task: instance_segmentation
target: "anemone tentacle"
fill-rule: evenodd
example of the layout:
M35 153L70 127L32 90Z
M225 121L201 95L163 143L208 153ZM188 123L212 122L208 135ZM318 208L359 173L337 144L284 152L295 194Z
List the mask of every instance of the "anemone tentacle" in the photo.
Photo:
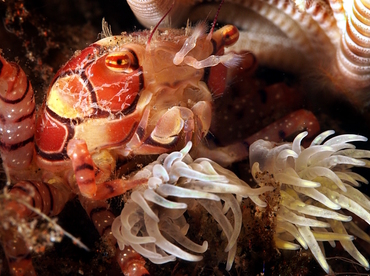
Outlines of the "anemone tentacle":
M230 270L235 258L238 238L242 227L242 213L240 207L240 199L249 197L258 205L262 207L267 205L257 196L263 193L275 189L270 186L253 189L246 183L238 178L235 174L206 158L192 159L188 153L192 145L190 141L182 151L162 155L154 162L148 165L136 174L134 178L140 178L144 176L148 178L148 185L139 186L132 192L131 197L126 203L119 217L114 220L112 231L121 249L129 245L142 255L157 264L173 261L178 258L190 261L198 261L202 259L200 253L204 253L208 247L206 240L202 245L194 243L186 235L190 226L186 221L184 214L188 209L195 205L202 205L220 225L229 241L224 251L228 253L226 269ZM233 224L229 220L229 215L233 216Z
M350 171L352 167L368 167L366 158L369 158L370 151L357 149L349 142L367 141L367 138L359 135L341 135L328 139L335 131L326 131L316 137L308 148L301 147L302 140L306 135L305 131L298 135L292 143L285 143L278 145L274 143L261 140L257 141L250 146L250 161L252 174L258 185L263 186L263 178L257 177L265 172L271 174L276 181L280 183L280 209L277 216L276 246L281 249L297 250L297 248L287 236L297 240L304 249L309 248L322 268L329 274L330 269L319 243L323 241L331 242L336 239L341 243L344 249L366 269L370 268L368 261L356 248L352 241L354 237L348 234L345 227L355 236L370 243L370 236L351 223L352 217L344 214L340 209L345 209L359 217L370 224L370 200L355 187L360 185L358 181L368 183L364 178Z

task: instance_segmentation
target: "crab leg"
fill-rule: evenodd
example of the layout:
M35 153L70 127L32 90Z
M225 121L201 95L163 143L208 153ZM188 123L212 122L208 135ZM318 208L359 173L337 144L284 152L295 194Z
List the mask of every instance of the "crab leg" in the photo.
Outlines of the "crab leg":
M16 63L8 62L0 55L0 151L4 169L7 176L7 182L10 184L11 175L17 171L28 168L31 163L33 157L34 143L33 143L35 131L35 105L33 89L23 70Z
M36 275L32 262L30 251L27 246L26 242L20 234L16 232L15 228L10 228L6 231L2 231L2 242L4 251L8 261L9 269L11 275Z
M231 145L214 149L209 149L204 146L199 147L195 153L197 157L207 157L224 166L227 166L235 162L243 160L249 156L249 147L255 140L262 139L278 142L282 142L284 139L304 130L308 131L308 136L311 137L317 134L320 129L318 121L312 112L302 109L290 114L280 119L244 140L244 141L232 144Z
M148 180L146 179L128 180L118 179L105 182L99 185L96 184L95 177L95 169L96 167L89 152L85 141L80 139L72 139L68 142L67 153L71 160L77 184L79 188L81 195L85 197L97 200L107 199L122 194L128 190L140 184L144 183Z
M124 275L132 276L136 276L149 275L149 273L145 267L145 262L144 258L129 246L126 246L122 251L117 247L117 243L115 238L112 233L111 226L115 218L115 216L110 209L107 203L103 200L95 200L89 199L85 197L80 196L80 201L82 205L91 219L94 224L102 239L108 246L108 251L109 249L116 250L115 257Z
M53 185L44 182L34 181L21 181L16 184L5 194L4 207L4 216L2 219L2 226L0 230L0 235L2 238L2 242L5 253L8 260L10 273L14 275L36 275L32 263L31 254L27 240L17 229L22 222L22 220L37 215L25 205L30 206L49 216L54 216L60 213L66 202L71 198L71 193L64 183L56 183Z
M49 216L54 216L59 214L63 209L65 204L70 198L72 193L64 183L58 182L51 184L39 181L20 181L11 188L8 194L11 200L5 204L5 208L8 210L13 210L21 218L25 218L35 216L34 212L21 203L24 202L43 213Z

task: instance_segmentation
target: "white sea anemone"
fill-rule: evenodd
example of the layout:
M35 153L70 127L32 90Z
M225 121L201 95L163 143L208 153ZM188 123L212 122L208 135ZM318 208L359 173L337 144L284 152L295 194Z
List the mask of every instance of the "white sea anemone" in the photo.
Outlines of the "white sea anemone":
M368 181L358 174L349 170L353 167L369 167L369 161L363 158L370 158L370 151L357 149L348 142L367 141L367 138L359 135L340 135L323 142L335 131L329 130L318 135L308 148L304 149L301 145L302 139L306 136L307 132L300 133L291 143L278 144L262 140L258 140L250 146L250 161L253 177L263 187L263 181L257 176L267 171L281 186L281 197L280 206L277 217L277 224L275 240L277 248L295 250L300 248L299 244L291 243L295 238L304 249L309 248L323 269L329 274L330 268L325 258L321 241L329 241L331 245L335 246L334 240L338 240L346 251L363 266L368 270L369 264L365 257L358 251L352 241L354 237L348 234L346 229L356 236L370 243L370 237L352 222L352 217L344 214L341 209L345 209L363 219L370 224L370 202L368 198L353 186L359 186L360 182L368 184Z
M116 218L112 226L112 231L121 249L129 245L140 254L154 263L159 264L173 261L178 258L190 261L198 261L202 259L202 254L209 248L206 240L201 246L189 239L186 235L190 226L185 219L184 214L189 206L195 202L203 206L213 217L221 227L228 240L225 250L228 254L226 269L231 269L236 253L237 240L242 226L242 215L240 207L240 199L249 197L254 203L262 207L267 205L258 196L264 192L271 191L273 187L265 187L253 189L229 170L225 169L209 159L203 158L193 160L188 153L192 145L190 141L183 150L169 154L163 154L154 162L148 165L135 175L135 178L148 178L147 185L139 187L132 192L131 197L126 203L120 216ZM233 224L229 220L227 216L231 211Z

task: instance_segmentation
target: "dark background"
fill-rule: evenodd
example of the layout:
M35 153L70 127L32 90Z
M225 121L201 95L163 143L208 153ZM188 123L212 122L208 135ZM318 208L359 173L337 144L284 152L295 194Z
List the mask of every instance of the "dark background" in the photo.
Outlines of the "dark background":
M41 103L44 98L49 82L58 69L71 57L76 50L80 50L98 39L101 31L101 22L103 17L111 25L113 34L118 34L125 31L130 32L142 29L124 0L100 0L88 1L56 0L8 1L0 1L0 48L3 54L8 60L18 62L29 77L36 92L37 103ZM34 264L39 275L120 275L120 270L116 263L108 258L108 253L100 241L93 225L76 198L69 203L60 215L58 221L61 226L83 241L92 251L87 252L77 247L67 238L47 250L45 254L33 254ZM206 262L214 255L210 252L200 264L189 263L181 261L159 266L148 263L149 270L154 275L255 275L266 269L266 274L297 275L322 275L322 271L316 262L302 252L284 253L280 256L273 250L263 247L267 241L252 233L251 236L243 236L240 240L237 262L239 266L226 273L223 262ZM263 82L267 85L282 82L286 83L298 91L303 91L303 101L298 108L308 108L317 115L324 130L333 128L338 132L356 133L369 136L369 117L367 107L352 104L334 90L326 91L325 88L312 90L302 89L305 84L300 77L268 68L259 68L253 78ZM248 118L246 114L233 108L236 102L240 103L241 92L231 88L229 93L215 102L217 112L226 112L232 117L235 125L240 127ZM358 267L342 262L334 261L328 262L337 271L355 271ZM213 135L208 139L214 139L215 144L221 142L216 132L226 132L220 118L214 127ZM234 127L239 133L226 133L232 138L241 135L249 136L246 129ZM235 172L240 173L248 167L247 161L233 166ZM110 201L118 214L121 207L121 198ZM2 252L2 271L5 276L8 272L4 256ZM267 257L270 261L266 265L263 261L267 254L274 254L274 257ZM370 193L367 185L362 189L369 195ZM334 254L344 254L340 248ZM206 227L217 227L214 223ZM368 177L368 172L361 170ZM364 225L369 233L369 226Z

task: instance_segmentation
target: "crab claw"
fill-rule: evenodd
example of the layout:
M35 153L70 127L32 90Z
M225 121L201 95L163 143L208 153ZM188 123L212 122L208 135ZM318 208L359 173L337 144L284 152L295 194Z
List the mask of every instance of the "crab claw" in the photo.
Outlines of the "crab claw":
M95 165L89 152L85 141L80 139L72 139L68 142L67 153L71 160L77 185L82 196L97 200L104 200L122 194L128 190L138 185L145 183L147 179L130 180L118 179L107 181L97 185L95 175L97 166Z
M159 120L156 126L152 132L150 136L152 140L160 144L170 145L175 143L178 141L181 131L183 131L186 141L191 140L194 128L194 115L192 111L188 108L175 106L166 111Z

